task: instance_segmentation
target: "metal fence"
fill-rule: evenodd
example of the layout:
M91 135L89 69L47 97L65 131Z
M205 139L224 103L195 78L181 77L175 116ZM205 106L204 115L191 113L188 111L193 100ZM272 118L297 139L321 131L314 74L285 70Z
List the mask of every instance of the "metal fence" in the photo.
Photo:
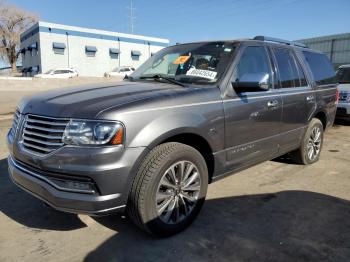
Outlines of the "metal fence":
M345 64L350 64L350 33L343 34L339 34L313 38L299 40L297 41L306 44L310 48L321 51L327 54L330 59L336 68L340 65Z

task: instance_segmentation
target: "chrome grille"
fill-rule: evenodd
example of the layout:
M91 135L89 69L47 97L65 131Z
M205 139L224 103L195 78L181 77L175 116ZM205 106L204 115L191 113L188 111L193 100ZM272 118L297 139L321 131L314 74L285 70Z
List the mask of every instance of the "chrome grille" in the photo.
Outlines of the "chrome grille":
M64 145L62 142L62 137L69 120L60 118L55 118L43 116L33 115L27 115L24 125L22 136L22 145L26 150L36 154L48 154L56 150Z
M20 114L18 109L16 109L15 113L14 113L12 126L10 132L11 136L14 137L15 137L17 130L20 120Z
M345 92L340 92L339 99L339 101L347 101L348 97L349 95L350 97L350 94L349 94Z

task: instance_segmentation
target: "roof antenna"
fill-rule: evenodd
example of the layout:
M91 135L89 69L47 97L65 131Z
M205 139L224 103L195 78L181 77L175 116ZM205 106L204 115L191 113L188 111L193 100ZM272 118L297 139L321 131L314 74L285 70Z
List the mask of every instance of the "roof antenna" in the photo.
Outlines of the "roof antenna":
M134 32L134 24L136 17L134 15L134 10L136 9L133 5L133 0L130 0L130 6L127 7L127 8L129 11L130 12L128 16L129 22L129 29L131 34L135 33Z

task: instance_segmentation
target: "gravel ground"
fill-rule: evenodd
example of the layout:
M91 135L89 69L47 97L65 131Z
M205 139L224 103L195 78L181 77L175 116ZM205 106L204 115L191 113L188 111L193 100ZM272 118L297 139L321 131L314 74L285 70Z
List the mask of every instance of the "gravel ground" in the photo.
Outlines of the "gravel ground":
M210 185L206 203L198 218L191 227L184 232L168 239L154 239L140 231L126 218L122 215L94 218L87 216L61 213L45 206L38 200L19 189L10 182L7 173L5 134L10 125L10 120L0 122L0 261L231 261L349 261L350 255L350 123L339 123L326 134L322 156L319 162L310 166L293 165L288 159L280 159L263 163Z

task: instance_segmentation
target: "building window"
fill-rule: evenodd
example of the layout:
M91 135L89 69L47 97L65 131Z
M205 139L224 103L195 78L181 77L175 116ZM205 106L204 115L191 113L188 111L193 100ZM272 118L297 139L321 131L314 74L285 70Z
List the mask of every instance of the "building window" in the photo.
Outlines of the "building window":
M32 70L33 74L38 74L40 70L39 64L38 66L32 67Z
M97 48L94 46L85 46L85 52L88 57L94 57L96 56Z
M136 50L132 50L131 53L131 57L133 61L139 61L140 55L141 57L141 52Z
M113 59L118 59L120 52L120 50L116 48L110 48L109 51L110 57Z
M26 48L22 48L20 51L20 53L22 54L22 58L24 61L25 58Z
M36 41L35 43L31 44L27 49L29 52L30 50L30 55L33 56L37 55L38 53L38 45Z
M55 54L65 55L64 54L64 52L66 47L65 43L53 42L53 50Z

